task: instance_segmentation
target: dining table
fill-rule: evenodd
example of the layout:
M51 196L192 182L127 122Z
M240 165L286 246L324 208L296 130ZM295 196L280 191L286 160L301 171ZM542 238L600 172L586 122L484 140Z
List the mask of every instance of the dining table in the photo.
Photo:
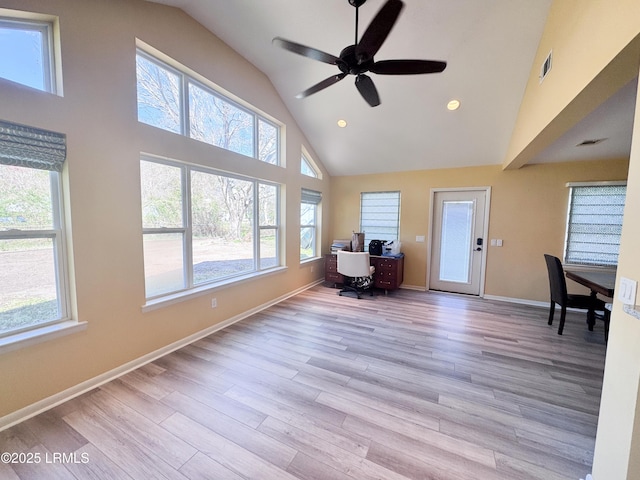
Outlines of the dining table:
M590 289L590 295L593 301L592 303L595 307L597 295L599 294L612 299L614 295L616 276L616 271L612 270L604 270L600 271L592 270L571 270L565 269L565 274L567 278ZM595 322L596 316L594 307L589 309L587 316L588 329L592 332Z

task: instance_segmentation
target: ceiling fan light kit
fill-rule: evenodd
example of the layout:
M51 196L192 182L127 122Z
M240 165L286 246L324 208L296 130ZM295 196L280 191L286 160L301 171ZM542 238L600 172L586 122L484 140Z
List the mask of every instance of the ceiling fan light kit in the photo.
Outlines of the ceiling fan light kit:
M380 98L372 79L366 74L367 72L386 75L404 75L438 73L442 72L446 67L446 62L431 60L408 60L404 59L375 61L374 57L386 39L397 20L404 6L402 0L388 0L378 12L358 42L358 10L367 0L348 0L349 4L356 8L355 23L355 44L345 47L338 57L276 36L271 43L281 48L317 61L337 66L341 72L327 78L297 95L296 98L304 98L320 91L342 80L348 75L355 75L355 85L360 94L372 108L380 104Z

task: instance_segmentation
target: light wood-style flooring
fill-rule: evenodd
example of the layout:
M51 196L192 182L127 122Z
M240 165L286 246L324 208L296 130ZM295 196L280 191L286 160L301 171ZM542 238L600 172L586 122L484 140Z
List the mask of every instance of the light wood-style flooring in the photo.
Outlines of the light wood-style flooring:
M320 285L0 433L0 452L30 453L41 458L40 464L0 464L0 479L168 479L351 480L357 479L516 480L578 480L591 471L605 354L602 325L588 333L583 313L569 312L563 336L547 325L547 309L446 294L402 290L360 299L338 296L335 290Z

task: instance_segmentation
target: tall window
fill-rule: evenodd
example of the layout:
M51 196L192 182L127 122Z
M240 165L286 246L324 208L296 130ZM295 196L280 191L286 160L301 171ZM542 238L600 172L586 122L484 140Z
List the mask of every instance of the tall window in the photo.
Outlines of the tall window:
M279 186L249 178L237 177L211 170L178 163L161 162L146 158L141 160L141 182L145 279L147 299L253 273L279 266Z
M318 209L322 196L321 192L317 192L312 190L302 189L301 202L301 210L300 223L301 227L300 236L300 259L305 260L319 256L318 247Z
M44 22L28 21L4 18L0 17L0 68L0 77L34 88L44 91L55 92L53 69L52 29L51 24Z
M280 127L249 109L236 103L178 70L139 50L137 57L137 100L139 121L160 128L275 165L279 165Z
M572 264L603 266L617 266L626 192L626 183L617 183L613 184L569 183L570 195L565 252L565 263Z
M369 242L374 239L379 240L393 241L399 239L400 197L400 191L392 191L388 192L361 192L360 231L365 233L365 250L367 250Z
M0 265L0 337L37 328L67 319L68 309L65 244L61 197L61 182L59 176L65 157L65 140L63 135L32 128L0 122Z

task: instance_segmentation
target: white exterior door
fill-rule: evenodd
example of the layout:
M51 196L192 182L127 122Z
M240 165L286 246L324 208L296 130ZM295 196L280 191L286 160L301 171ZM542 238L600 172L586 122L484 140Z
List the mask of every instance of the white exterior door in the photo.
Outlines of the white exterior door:
M429 289L475 295L480 295L483 283L486 241L487 210L489 189L476 190L435 191L433 195L432 227Z

